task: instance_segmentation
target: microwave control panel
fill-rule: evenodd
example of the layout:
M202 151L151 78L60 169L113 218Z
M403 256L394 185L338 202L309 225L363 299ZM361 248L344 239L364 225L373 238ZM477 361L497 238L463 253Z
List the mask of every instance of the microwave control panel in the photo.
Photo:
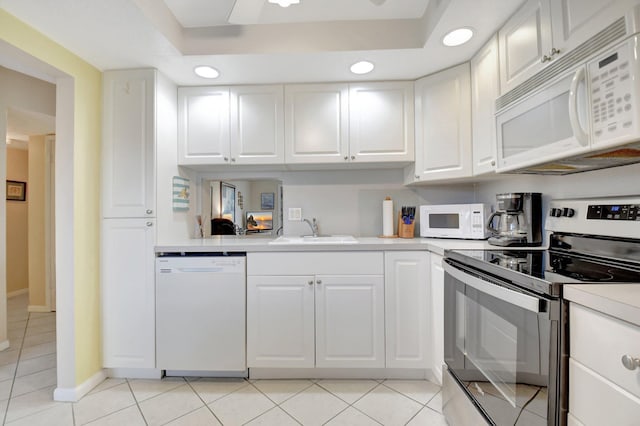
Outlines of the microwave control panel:
M615 139L631 132L636 124L634 120L634 75L633 45L627 42L621 45L614 51L600 57L589 64L589 73L591 88L591 110L594 141Z

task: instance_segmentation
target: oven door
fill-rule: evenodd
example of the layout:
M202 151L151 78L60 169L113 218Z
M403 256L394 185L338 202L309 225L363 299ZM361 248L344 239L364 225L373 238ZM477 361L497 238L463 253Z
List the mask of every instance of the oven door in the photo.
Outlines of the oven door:
M499 425L515 425L526 424L557 425L559 417L557 398L559 390L559 336L558 321L551 312L559 305L558 301L545 298L445 258L444 333L444 359L449 370L475 404L490 421Z

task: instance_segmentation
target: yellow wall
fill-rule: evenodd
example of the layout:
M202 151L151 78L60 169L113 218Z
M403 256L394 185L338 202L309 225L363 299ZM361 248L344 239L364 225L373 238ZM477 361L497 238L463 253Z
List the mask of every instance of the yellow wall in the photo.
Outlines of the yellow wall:
M6 234L7 294L18 291L27 290L28 286L28 241L27 224L28 204L31 200L29 192L25 202L19 201L6 201ZM28 151L23 149L7 148L7 179L28 182ZM28 183L27 187L28 193L31 189Z
M43 307L47 306L45 287L45 166L45 136L30 136L28 153L29 163L29 194L28 231L29 273L29 306L34 307L38 306Z
M102 368L99 290L99 239L100 159L102 84L102 76L101 72L66 49L25 24L0 8L0 38L42 61L66 73L74 78L74 185L72 189L74 200L74 298L75 338L76 384L82 383L92 376Z

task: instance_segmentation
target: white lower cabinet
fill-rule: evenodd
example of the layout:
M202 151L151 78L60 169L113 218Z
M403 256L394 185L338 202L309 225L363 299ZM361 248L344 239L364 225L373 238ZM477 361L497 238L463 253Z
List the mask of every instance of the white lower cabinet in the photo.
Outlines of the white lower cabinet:
M429 339L430 335L429 328L430 322L429 259L430 253L422 251L390 251L385 253L385 317L386 339L386 368L430 368L431 357Z
M155 289L154 266L155 219L139 218L137 219L102 219L102 245L101 296L103 324L103 366L107 368L155 368Z
M304 253L249 253L247 257L247 367L280 368L285 367L310 368L317 367L346 368L384 368L384 291L383 256L381 252L308 252Z
M570 310L569 410L569 417L574 424L593 425L637 425L640 418L640 367L629 371L622 363L622 356L627 355L634 358L640 358L640 327L571 302Z

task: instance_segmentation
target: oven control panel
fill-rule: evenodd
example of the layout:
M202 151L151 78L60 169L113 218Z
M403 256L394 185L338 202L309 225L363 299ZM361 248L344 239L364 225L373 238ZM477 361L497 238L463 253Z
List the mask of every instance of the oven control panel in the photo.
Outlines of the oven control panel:
M589 205L587 212L587 219L612 220L628 220L633 221L637 220L640 221L640 205L628 204L612 204L610 205Z

